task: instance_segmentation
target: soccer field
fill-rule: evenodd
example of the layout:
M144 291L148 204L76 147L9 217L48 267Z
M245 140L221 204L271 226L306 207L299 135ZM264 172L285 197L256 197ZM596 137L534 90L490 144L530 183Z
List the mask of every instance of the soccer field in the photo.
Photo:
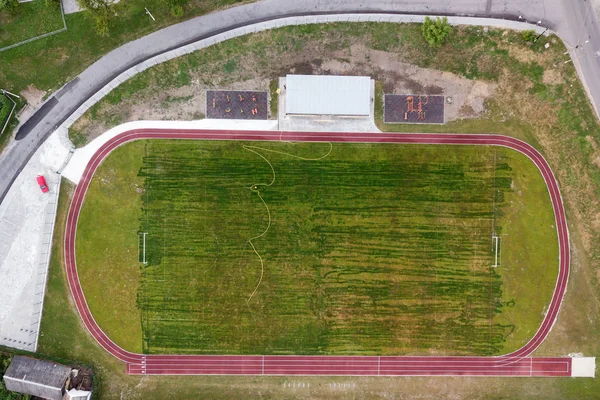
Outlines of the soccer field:
M512 150L496 147L371 144L181 141L149 140L128 144L114 151L96 174L81 215L78 231L77 256L84 293L99 325L122 346L119 331L138 332L132 336L146 353L209 354L497 354L519 347L536 332L553 289L557 267L557 242L551 205L542 177L530 161ZM130 331L116 320L140 325ZM98 279L98 268L104 268L105 281ZM130 211L126 214L108 211L113 207ZM111 285L111 277L129 285ZM98 251L98 237L105 252Z

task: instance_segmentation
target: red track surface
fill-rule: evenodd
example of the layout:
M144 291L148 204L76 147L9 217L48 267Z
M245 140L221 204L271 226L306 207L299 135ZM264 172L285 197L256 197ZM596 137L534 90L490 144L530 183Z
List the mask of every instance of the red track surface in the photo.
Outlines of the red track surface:
M70 288L80 315L86 327L102 347L127 364L127 372L131 374L181 374L278 375L459 375L486 376L571 376L571 358L533 358L529 356L545 339L556 319L566 288L570 267L569 239L563 204L556 179L546 161L533 147L517 139L498 135L443 134L332 133L256 131L172 130L156 129L144 129L125 132L112 139L100 148L90 160L75 191L67 219L65 241L66 271ZM360 356L232 356L146 355L132 353L119 348L97 325L88 307L79 281L76 264L75 245L77 222L90 181L101 162L115 148L130 141L147 138L166 139L275 141L339 142L426 144L451 145L490 145L507 147L520 152L530 158L539 169L547 185L554 210L559 242L559 273L551 302L541 326L531 340L521 348L507 355L492 357L457 357L435 356L416 357Z

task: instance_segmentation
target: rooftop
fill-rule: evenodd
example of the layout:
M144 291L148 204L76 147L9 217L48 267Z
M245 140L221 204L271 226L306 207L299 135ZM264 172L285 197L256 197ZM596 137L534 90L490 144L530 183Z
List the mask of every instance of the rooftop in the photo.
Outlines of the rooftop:
M371 93L371 77L359 76L295 75L286 75L286 97L285 102L286 114L301 115L329 115L352 116L366 116L370 115Z
M4 376L5 378L35 383L39 385L42 385L59 389L63 387L71 372L71 368L66 366L49 361L40 360L28 357L20 356L14 356Z

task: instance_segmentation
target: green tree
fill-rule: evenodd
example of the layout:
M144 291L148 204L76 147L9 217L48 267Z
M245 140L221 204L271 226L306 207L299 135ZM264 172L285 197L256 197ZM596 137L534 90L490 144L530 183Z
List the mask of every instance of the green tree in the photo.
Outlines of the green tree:
M448 35L451 32L452 28L449 24L446 17L440 18L439 17L433 20L426 16L423 24L422 25L422 32L425 39L431 47L437 47L441 46L445 42Z
M111 0L76 0L82 8L85 8L91 17L95 24L95 29L97 34L102 37L106 37L109 36L109 22L110 18L114 13L112 9L112 4Z

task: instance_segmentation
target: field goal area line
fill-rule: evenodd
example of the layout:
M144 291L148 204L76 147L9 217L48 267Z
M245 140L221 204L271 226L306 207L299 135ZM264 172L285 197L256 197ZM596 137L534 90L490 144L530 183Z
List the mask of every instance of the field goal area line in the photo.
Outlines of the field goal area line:
M138 235L138 262L141 262L144 264L147 264L146 257L146 238L147 232L139 232ZM140 236L142 239L142 260L140 261Z
M494 268L499 266L498 263L498 252L500 237L496 235L492 235L492 241L494 249L495 255L495 261L493 266Z

